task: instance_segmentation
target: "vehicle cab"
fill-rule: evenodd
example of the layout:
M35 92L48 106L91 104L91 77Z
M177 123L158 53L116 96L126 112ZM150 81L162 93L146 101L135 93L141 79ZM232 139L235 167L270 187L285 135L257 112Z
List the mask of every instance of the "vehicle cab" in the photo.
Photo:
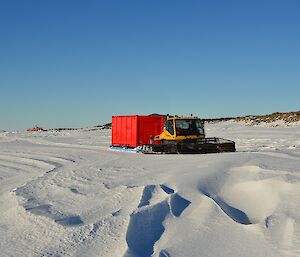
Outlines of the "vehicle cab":
M163 131L160 135L155 137L154 139L157 140L164 140L179 141L187 139L198 139L203 138L205 137L204 124L202 120L198 117L194 116L167 116L165 122L164 130Z

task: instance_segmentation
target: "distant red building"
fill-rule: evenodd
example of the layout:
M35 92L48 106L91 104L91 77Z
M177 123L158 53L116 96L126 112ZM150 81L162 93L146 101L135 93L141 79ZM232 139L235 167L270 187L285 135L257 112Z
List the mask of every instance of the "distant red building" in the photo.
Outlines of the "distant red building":
M36 126L32 128L28 128L27 131L31 132L32 131L46 131L46 130L40 127Z

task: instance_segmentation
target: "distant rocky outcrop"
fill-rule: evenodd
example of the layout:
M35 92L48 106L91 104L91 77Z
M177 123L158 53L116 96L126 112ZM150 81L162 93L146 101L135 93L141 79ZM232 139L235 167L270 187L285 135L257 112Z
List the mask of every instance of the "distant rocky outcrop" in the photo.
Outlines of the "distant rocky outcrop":
M206 123L216 123L220 122L229 121L231 120L232 121L238 118L235 117L226 117L224 118L211 118L201 119ZM239 118L241 117L237 117Z
M60 132L65 131L91 131L107 129L111 129L111 123L106 123L106 124L94 126L93 127L81 128L54 128L48 130L50 131Z
M106 123L106 124L95 126L95 128L97 128L101 130L102 129L111 129L112 123Z
M50 131L54 131L58 132L63 131L68 131L79 130L83 128L54 128L52 129L47 130Z
M274 126L276 126L280 123L287 125L297 122L300 122L300 111L295 111L297 112L276 112L271 114L261 115L250 115L239 117L213 118L215 119L204 119L205 122L209 123L213 123L225 121L245 122L247 124L245 125L254 126L259 125L264 123L265 124L274 124Z
M265 115L254 115L236 118L235 121L244 121L246 124L251 125L258 125L262 123L276 123L281 122L287 125L292 123L299 122L300 120L300 111L295 111L297 112L276 112L271 114Z

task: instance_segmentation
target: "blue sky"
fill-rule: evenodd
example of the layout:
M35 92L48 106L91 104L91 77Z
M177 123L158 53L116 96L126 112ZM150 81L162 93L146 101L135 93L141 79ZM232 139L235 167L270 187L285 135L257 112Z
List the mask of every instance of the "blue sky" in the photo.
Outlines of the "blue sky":
M84 1L68 0L2 0L0 7L0 129L7 130L23 129L37 124L46 128L61 127L82 127L100 124L110 121L112 115L125 114L144 114L157 113L188 114L193 113L203 117L215 117L270 113L277 111L294 111L300 109L300 0L263 0L257 1L205 0L96 0Z

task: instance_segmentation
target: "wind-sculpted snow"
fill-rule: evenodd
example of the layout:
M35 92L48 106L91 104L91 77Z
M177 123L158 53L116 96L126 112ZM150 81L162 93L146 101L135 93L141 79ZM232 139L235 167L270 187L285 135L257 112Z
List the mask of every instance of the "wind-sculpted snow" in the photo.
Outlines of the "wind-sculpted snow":
M220 198L216 196L211 196L209 193L205 192L201 192L205 195L213 200L232 220L241 224L247 225L252 224L249 219L247 215L242 211L236 208L231 206L225 202Z
M131 215L126 236L126 240L128 245L128 250L124 256L125 257L150 257L154 250L155 241L158 241L165 230L163 223L168 219L172 218L173 215L179 217L191 202L185 199L176 193L170 193L175 191L174 190L164 185L159 186L155 185L146 185L144 188L142 197L138 209L134 211ZM150 205L151 198L159 199L159 202ZM159 254L163 257L163 251Z
M63 225L68 226L79 225L83 223L79 215L69 215L65 214L58 210L56 210L54 206L43 199L37 196L36 191L37 188L42 186L45 180L51 179L55 175L49 174L63 168L66 163L73 163L75 162L62 158L53 157L45 156L40 156L34 158L14 157L10 160L21 160L25 163L31 163L36 165L32 167L37 167L44 168L44 174L29 182L23 186L17 188L13 191L17 194L15 195L22 197L25 202L23 205L26 211L28 211L36 215L40 215L51 218L56 222Z
M223 257L242 256L249 257L282 256L291 257L300 256L300 132L299 127L282 128L246 127L237 123L228 122L207 125L206 129L208 136L218 136L236 141L237 152L233 153L198 155L146 155L108 151L111 130L91 131L73 131L30 133L0 133L0 256L69 256L134 257Z

